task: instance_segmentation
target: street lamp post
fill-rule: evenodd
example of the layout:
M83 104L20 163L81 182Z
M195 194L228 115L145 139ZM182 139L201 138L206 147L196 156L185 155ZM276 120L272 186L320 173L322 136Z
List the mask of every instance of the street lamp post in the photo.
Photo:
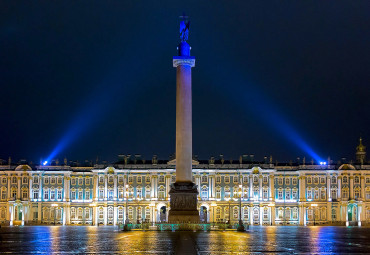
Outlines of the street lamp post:
M128 192L128 184L125 185L125 189L126 193L125 191L126 203L126 215L124 224L123 229L123 231L127 231L129 230L128 227L129 220L128 219L128 197L129 199ZM127 176L127 182L128 180L128 174Z
M315 208L319 205L317 204L311 204L311 205L313 208L313 221L314 219L313 224L315 227Z
M239 224L237 230L240 231L245 231L244 224L243 226L242 215L241 203L242 191L242 186L240 183L239 188Z
M52 207L54 207L54 227L56 224L56 206L57 208L58 204L51 204Z

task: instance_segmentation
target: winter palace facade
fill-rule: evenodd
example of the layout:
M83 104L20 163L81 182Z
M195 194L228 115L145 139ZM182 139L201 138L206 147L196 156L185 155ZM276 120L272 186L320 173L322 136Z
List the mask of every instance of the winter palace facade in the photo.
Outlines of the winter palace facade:
M258 225L306 225L319 224L358 225L370 225L370 165L365 162L365 147L361 143L357 148L355 163L318 165L310 164L272 164L272 162L254 163L242 156L238 161L211 158L207 161L193 161L193 178L199 189L198 204L201 220L205 222L225 222L236 223L240 216L244 223ZM170 184L175 181L175 161L159 161L154 157L149 161L142 160L138 157L129 157L125 156L122 161L112 165L97 165L88 167L53 164L44 166L31 166L26 164L10 165L0 165L0 224L6 225L64 224L69 225L117 225L128 221L132 223L145 222L166 222L169 208L169 193Z

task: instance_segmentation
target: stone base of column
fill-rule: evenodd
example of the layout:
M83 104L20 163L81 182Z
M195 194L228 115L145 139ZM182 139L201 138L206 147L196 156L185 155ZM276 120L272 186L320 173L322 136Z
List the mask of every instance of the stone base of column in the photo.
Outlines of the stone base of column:
M168 221L175 223L180 222L178 223L189 222L200 222L199 212L197 209L197 197L198 193L197 189L197 185L191 182L185 182L183 183L177 183L171 184L171 188L169 193L170 197L170 208L168 217Z

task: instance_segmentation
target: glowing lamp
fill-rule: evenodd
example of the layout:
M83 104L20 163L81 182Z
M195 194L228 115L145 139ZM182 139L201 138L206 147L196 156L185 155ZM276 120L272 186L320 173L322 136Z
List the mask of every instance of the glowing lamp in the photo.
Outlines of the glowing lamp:
M319 165L326 165L327 163L323 161L319 163L321 164Z
M48 162L49 161L44 161L43 163L44 167Z

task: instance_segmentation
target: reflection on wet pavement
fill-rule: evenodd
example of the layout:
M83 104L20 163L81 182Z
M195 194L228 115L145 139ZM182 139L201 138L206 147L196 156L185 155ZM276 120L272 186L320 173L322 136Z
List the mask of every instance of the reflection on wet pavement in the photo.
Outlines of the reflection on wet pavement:
M143 231L122 232L115 227L47 226L35 226L31 227L1 227L0 232L0 253L19 254L41 253L46 254L128 254L244 254L256 253L265 254L285 253L289 254L300 253L313 254L317 253L332 254L344 253L348 254L359 253L368 253L370 249L369 241L370 235L370 228L364 227L302 227L286 226L252 227L249 232L242 233L230 231L198 232L167 232Z

